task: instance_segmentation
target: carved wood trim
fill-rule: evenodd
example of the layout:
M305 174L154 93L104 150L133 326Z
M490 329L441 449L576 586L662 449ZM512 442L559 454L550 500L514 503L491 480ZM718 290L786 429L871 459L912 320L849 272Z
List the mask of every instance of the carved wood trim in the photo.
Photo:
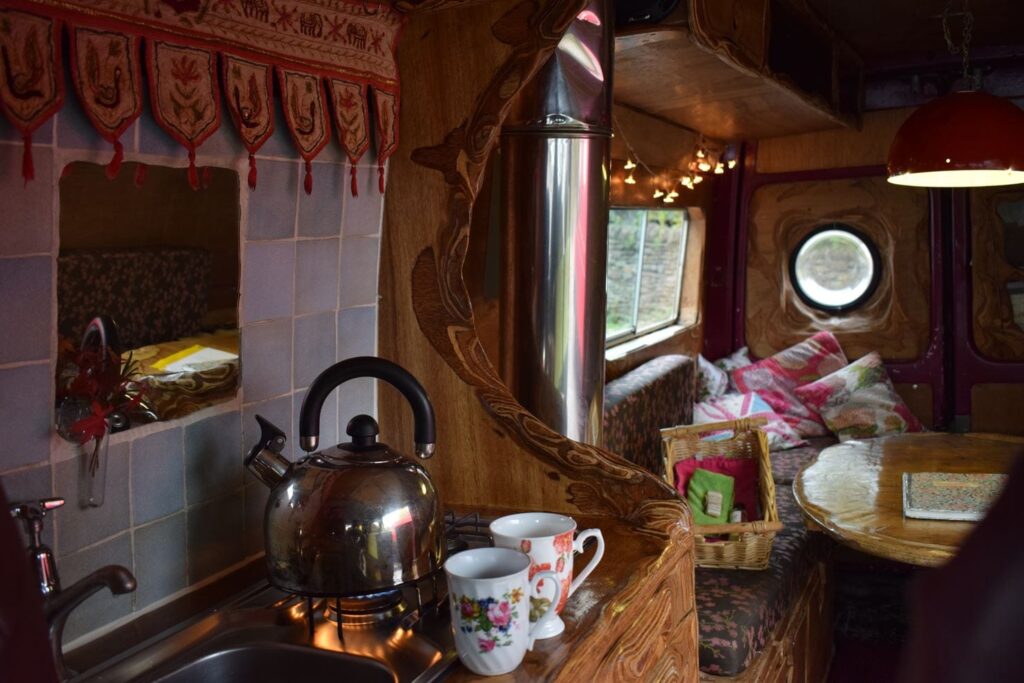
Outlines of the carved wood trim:
M974 190L970 192L972 245L971 261L973 312L973 336L976 347L981 355L992 360L1018 362L1024 360L1024 331L1015 324L1009 293L1006 287L1008 283L1024 281L1024 270L1017 269L1007 261L1004 248L1006 227L998 213L998 207L1001 202L1024 200L1024 193L1018 188L997 188Z

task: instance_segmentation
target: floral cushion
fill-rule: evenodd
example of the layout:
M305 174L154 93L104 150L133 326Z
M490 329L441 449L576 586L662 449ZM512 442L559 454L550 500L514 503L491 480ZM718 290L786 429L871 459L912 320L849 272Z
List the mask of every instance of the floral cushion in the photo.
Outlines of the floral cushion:
M879 354L874 352L814 382L795 389L795 395L810 408L820 413L829 429L842 441L858 438L866 438L920 431L924 428L895 390Z
M696 401L703 401L720 396L726 393L729 388L729 377L727 372L706 359L701 355L697 356L697 382Z
M607 384L604 390L603 434L606 448L627 458L659 476L663 476L663 465L660 429L692 422L695 381L694 361L683 355L664 355L649 361Z
M738 390L732 378L732 372L739 368L751 365L752 361L749 356L748 347L744 346L726 357L714 361L714 365L718 368L726 372L728 376L728 391L735 392Z
M768 420L763 429L768 437L770 450L783 450L800 446L806 443L757 393L747 393L745 394L728 394L711 400L696 404L694 408L694 424L704 424L713 422L734 420L744 418L764 418ZM729 433L723 433L719 438L727 438ZM708 437L709 440L715 439L717 435Z
M847 359L834 335L827 331L822 331L802 342L751 365L734 370L731 377L742 393L756 392L786 421L802 436L822 436L828 433L824 423L816 411L804 405L793 392L796 388L825 376L847 365Z
M745 670L764 647L803 586L815 564L826 555L828 544L821 534L812 534L806 529L801 513L789 487L778 487L776 491L777 509L785 527L775 538L768 569L761 571L697 568L696 573L696 602L699 628L700 668L705 673L724 676L734 676Z

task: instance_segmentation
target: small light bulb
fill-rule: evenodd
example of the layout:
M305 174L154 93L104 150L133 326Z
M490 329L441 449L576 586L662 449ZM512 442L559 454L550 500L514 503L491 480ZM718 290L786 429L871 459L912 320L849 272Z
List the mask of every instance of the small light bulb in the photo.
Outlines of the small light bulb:
M695 152L695 156L699 159L703 159L707 157L707 152L704 147L698 146Z
M663 201L666 204L671 204L675 202L674 198L670 195L666 195Z
M725 170L725 169L724 165L720 162L718 162L715 167L714 169L714 173L717 174L723 174Z
M737 162L735 159L729 159L727 163L727 168L732 169L736 166Z
M685 188L692 190L693 188L693 181L691 177L684 177L680 182Z
M666 194L659 188L655 190L653 194L653 198L656 199L663 197Z
M710 171L712 167L709 161L703 160L697 164L697 168L702 172L706 172Z
M693 181L694 185L701 183L703 181L703 177L699 175L695 175L693 178L692 183Z
M632 185L636 184L636 180L631 172L623 181L627 184Z
M677 192L673 189L667 194L667 198L670 199L674 199L674 198L679 196L678 192Z
M631 170L636 168L636 164L633 162L631 158L628 158L624 166L625 171L626 170Z

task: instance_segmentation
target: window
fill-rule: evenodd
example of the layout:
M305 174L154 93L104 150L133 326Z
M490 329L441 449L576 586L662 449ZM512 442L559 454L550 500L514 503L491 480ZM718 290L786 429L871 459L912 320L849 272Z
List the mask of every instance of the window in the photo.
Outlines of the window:
M880 260L877 249L868 237L843 224L830 224L817 229L802 240L794 251L790 261L790 277L796 292L806 304L824 311L839 312L850 310L862 304L874 293L880 279Z
M616 208L610 210L608 233L606 336L608 344L624 341L675 323L679 315L688 227L688 215L686 209L671 209Z

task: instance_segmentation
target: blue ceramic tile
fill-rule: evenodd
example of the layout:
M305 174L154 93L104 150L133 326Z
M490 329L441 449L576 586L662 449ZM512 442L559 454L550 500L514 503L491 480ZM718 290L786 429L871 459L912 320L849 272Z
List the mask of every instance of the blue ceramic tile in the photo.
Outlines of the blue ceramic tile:
M241 366L243 401L247 403L266 400L290 392L292 388L292 319L287 319L245 326L242 331L241 340Z
M341 234L342 216L342 206L349 189L349 181L344 164L328 164L314 163L313 168L314 185L312 193L308 195L303 191L299 194L298 230L300 236L337 236Z
M241 487L243 483L243 460L240 413L232 412L207 418L185 427L185 466L186 504L192 506L229 493Z
M22 152L20 146L0 145L0 193L10 209L0 213L0 256L10 256L51 252L53 248L54 217L53 206L54 189L53 170L53 153L51 148L37 148L33 150L33 158L36 172L35 179L27 183L22 176Z
M53 410L52 395L53 377L48 363L0 370L0 414L3 420L6 447L0 450L0 472L31 464L49 460L51 424Z
M131 448L132 516L133 524L138 525L166 516L184 508L183 429L175 428L146 436L133 442Z
M377 303L378 281L378 258L379 240L375 237L357 237L342 239L340 269L341 282L340 287L340 308L373 304Z
M295 319L294 346L294 379L293 383L295 387L307 387L324 370L335 362L336 354L336 315L332 312L328 312Z
M53 141L53 132L54 118L50 118L32 133L33 152L36 152L35 147L41 145L50 145ZM8 120L5 116L0 116L0 140L17 142L20 146L22 142L22 135Z
M346 382L333 392L325 399L320 413L319 428L319 444L316 450L321 450L335 445L342 440L349 440L339 438L338 421L338 410L339 392L347 391L348 383ZM307 390L303 389L293 394L293 411L294 419L291 429L295 438L291 440L292 448L290 449L294 459L300 458L304 453L300 446L299 418Z
M360 166L357 170L358 196L354 197L346 194L343 223L343 236L372 235L380 234L383 215L383 195L379 193L377 171Z
M265 551L264 534L264 519L267 501L270 490L260 482L245 486L244 495L245 515L244 513L245 556L247 557L261 553Z
M65 102L57 116L57 144L61 150L96 150L109 151L113 157L113 145L102 138L88 119L79 104L77 96L69 92L69 96L65 98ZM137 121L122 134L120 139L126 151L131 150L134 142L135 126L139 125Z
M302 240L297 242L295 308L296 315L337 310L338 306L339 263L338 255L340 239Z
M204 158L231 159L243 159L248 157L248 153L236 130L228 112L226 108L222 110L222 118L220 127L206 140L197 148L197 161L202 165Z
M89 548L60 558L59 567L62 585L67 588L97 569L107 565L120 565L133 572L131 541L130 534L126 532L116 537ZM64 636L64 644L131 613L135 595L131 593L114 596L107 590L101 590L93 595L72 611L67 623Z
M188 533L187 538L188 566L188 583L194 584L242 560L245 554L243 490L239 490L231 495L188 509L187 514Z
M376 341L377 311L375 306L347 309L338 312L338 360L357 356L376 355Z
M187 150L160 127L153 116L149 96L143 98L144 107L138 123L139 129L139 140L138 151L142 153L170 156L187 161Z
M374 392L377 380L366 378L361 378L346 383L339 394L339 432L345 436L348 422L358 414L367 414L377 418L377 413ZM348 440L343 435L343 439Z
M298 200L299 166L298 161L271 160L261 159L257 161L258 180L256 189L249 192L247 184L244 191L248 192L248 214L246 235L249 240L278 239L295 236L296 204Z
M273 97L275 117L274 132L259 150L258 156L298 158L298 154L288 129L284 116L280 97Z
M23 502L33 502L52 496L51 468L49 464L0 475L0 483L3 487L7 499L10 503ZM43 543L53 548L54 542L54 520L52 516L48 516L44 521L43 536ZM22 542L27 546L29 538L25 535L23 524L19 523L18 528L22 536Z
M242 424L243 444L243 449L246 453L259 441L261 432L255 416L260 415L285 432L290 443L298 437L289 432L292 421L292 403L290 394L269 400L245 405L242 412L243 418ZM259 481L251 473L245 472L242 477L247 486ZM288 456L291 452L291 448L286 448L284 455Z
M283 242L248 242L245 247L242 295L243 320L245 324L253 322L292 316L294 304L293 300L295 261L295 244L292 240Z
M49 359L50 355L50 334L52 299L52 274L53 262L50 255L18 258L0 258L0 320L9 321L8 334L0 335L0 363Z
M130 526L128 444L121 443L110 446L106 456L107 464L104 502L98 507L81 508L79 504L79 474L81 459L77 458L57 463L54 470L54 490L56 495L66 499L66 505L54 512L57 528L57 552L63 556L123 531Z
M135 599L135 608L139 609L173 594L185 588L187 584L186 565L186 515L183 511L172 516L136 529L134 535L135 574L138 584Z

